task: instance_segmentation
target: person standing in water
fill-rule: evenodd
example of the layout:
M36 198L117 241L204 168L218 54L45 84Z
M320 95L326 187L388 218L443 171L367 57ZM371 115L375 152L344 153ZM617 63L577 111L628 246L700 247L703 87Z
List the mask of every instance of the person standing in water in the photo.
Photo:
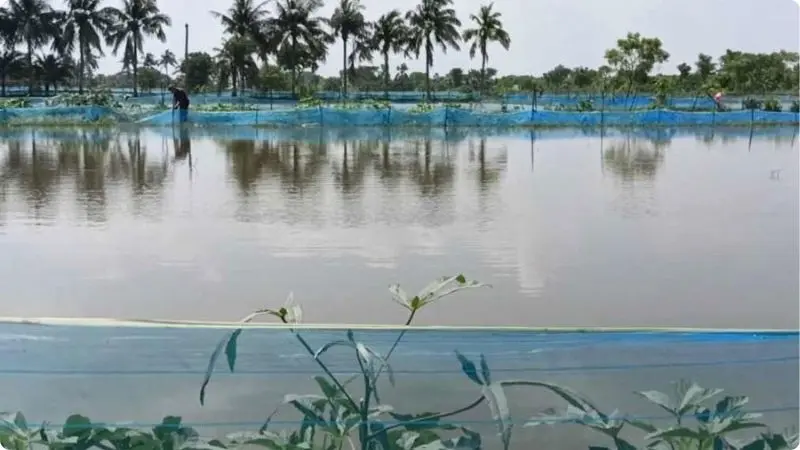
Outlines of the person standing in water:
M179 112L179 120L181 123L185 122L188 118L188 110L190 103L188 95L185 90L178 88L174 86L170 86L169 90L173 95L173 111L178 108Z

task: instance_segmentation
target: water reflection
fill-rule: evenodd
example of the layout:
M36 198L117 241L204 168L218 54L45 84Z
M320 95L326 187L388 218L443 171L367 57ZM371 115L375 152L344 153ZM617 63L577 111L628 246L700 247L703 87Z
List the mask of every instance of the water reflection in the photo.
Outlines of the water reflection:
M22 315L98 315L230 319L301 286L312 320L390 322L394 314L367 300L389 283L400 280L412 290L437 275L461 270L495 285L495 296L504 300L491 308L477 298L462 300L463 318L431 310L429 322L564 325L689 325L676 304L694 298L734 298L742 305L718 316L699 312L695 325L754 326L736 318L751 317L765 327L787 322L785 308L797 298L797 145L794 130L776 136L743 130L732 138L724 131L683 133L667 129L597 135L592 130L527 131L502 135L489 130L439 132L435 130L238 130L239 137L187 126L163 129L5 130L0 135L0 244L6 254L35 255L40 269L6 261L9 289L21 298L46 299L55 296L46 287L21 281L38 270L56 278L69 276L70 294L60 291L53 302L37 300L8 307ZM331 290L347 292L363 313L355 319L330 297ZM766 288L776 300L771 309L746 309ZM781 267L762 274L770 286L744 286L737 281L760 276L765 267ZM181 292L174 301L142 304L141 295L157 298L165 292ZM620 319L613 308L630 309L628 301L645 303ZM238 298L230 314L219 298ZM80 274L102 270L103 283ZM91 299L118 296L113 305ZM66 254L81 254L83 259L71 260Z

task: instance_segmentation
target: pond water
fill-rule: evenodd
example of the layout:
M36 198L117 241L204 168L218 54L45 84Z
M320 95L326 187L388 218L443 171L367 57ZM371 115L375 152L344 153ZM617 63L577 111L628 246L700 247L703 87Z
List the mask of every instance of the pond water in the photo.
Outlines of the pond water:
M70 130L22 129L0 135L0 262L5 300L0 316L106 316L122 318L234 320L258 308L280 306L291 291L309 323L398 323L404 312L392 302L386 286L397 281L413 293L436 277L461 272L494 288L445 299L420 313L418 324L566 326L672 326L758 328L798 328L798 143L794 129L748 130L699 129L640 132L563 130L531 132L352 130L240 130L162 129Z

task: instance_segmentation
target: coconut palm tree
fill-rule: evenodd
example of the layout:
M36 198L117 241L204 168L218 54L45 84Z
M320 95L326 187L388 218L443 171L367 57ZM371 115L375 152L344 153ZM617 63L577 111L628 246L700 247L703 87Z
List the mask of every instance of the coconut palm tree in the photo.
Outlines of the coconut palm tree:
M315 14L322 5L320 0L282 0L277 3L275 16L267 20L267 33L271 45L285 62L291 72L291 89L293 96L296 92L296 86L299 68L313 66L314 60L322 59L327 52L327 46L334 39L322 28L326 20Z
M165 50L158 60L158 64L164 68L164 72L165 76L169 77L169 68L177 66L177 60L173 52L169 50Z
M348 46L348 42L351 37L357 39L366 35L367 28L367 23L362 12L364 7L359 0L340 0L339 4L335 10L330 20L330 24L334 36L338 36L342 41L342 74L341 78L342 86L342 94L346 99L347 91ZM354 54L351 60L356 59Z
M101 38L105 37L112 23L111 20L113 7L100 7L100 0L67 0L68 8L64 16L62 39L67 53L72 53L73 49L77 44L79 55L77 72L78 76L79 92L83 94L87 55L97 52L99 56L103 55L102 42Z
M234 0L230 8L224 13L213 11L211 13L214 17L218 18L222 24L225 33L243 38L248 38L258 46L260 55L265 62L269 51L265 32L266 30L266 22L270 13L266 10L267 1L257 3L253 0Z
M22 68L23 64L23 55L15 49L18 42L18 37L16 33L16 24L13 20L8 9L0 7L0 44L2 47L2 52L0 52L0 95L6 96L6 84L7 80L10 75L16 75Z
M479 50L481 57L481 87L482 93L486 93L486 66L489 60L487 49L489 43L496 42L500 44L505 50L509 49L511 41L509 34L504 29L500 19L501 13L493 10L494 2L487 5L481 6L478 15L470 14L470 20L475 23L475 28L464 30L463 35L464 41L472 43L469 50L470 58L474 58Z
M425 54L425 61L426 91L428 100L431 101L430 74L430 69L433 65L433 53L437 44L444 53L450 47L456 50L461 50L458 43L461 38L458 28L461 24L452 6L453 0L423 0L416 8L405 15L411 30L408 42L408 51L418 57L422 50Z
M378 50L383 57L383 65L384 85L385 95L388 101L388 93L390 81L389 66L389 54L402 52L408 40L409 31L401 14L398 10L393 10L388 13L381 16L374 25L373 47Z
M153 54L148 52L145 55L142 62L142 66L145 68L151 68L151 69L156 67L160 64L156 58Z
M35 63L35 69L39 79L44 86L45 91L45 95L49 95L51 85L56 92L58 84L65 84L72 76L72 61L68 58L64 58L54 54L48 54L43 56L38 56Z
M59 27L61 20L61 14L52 9L46 0L8 0L9 18L13 21L18 40L26 45L26 60L29 73L29 94L33 94L34 82L36 73L34 64L34 51L52 41L59 35Z
M245 75L252 72L256 68L256 64L252 57L256 45L248 38L244 37L234 36L224 41L221 48L215 49L217 53L216 58L221 67L225 67L225 72L230 78L232 86L232 96L237 96L238 88L243 89Z
M118 53L120 48L124 47L126 60L130 55L133 77L133 95L138 97L138 54L143 51L143 42L145 37L155 37L162 42L167 41L163 28L171 26L171 19L166 15L160 12L155 0L123 0L123 6L122 10L114 10L111 15L113 24L107 37L107 42L111 46L114 56Z

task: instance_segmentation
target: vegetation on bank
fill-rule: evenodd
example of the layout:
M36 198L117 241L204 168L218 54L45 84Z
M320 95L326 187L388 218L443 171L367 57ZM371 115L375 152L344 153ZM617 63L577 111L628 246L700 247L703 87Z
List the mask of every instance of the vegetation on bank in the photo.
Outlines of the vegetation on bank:
M563 410L538 413L524 422L523 428L563 424L578 424L597 432L598 442L589 449L649 450L787 450L798 445L797 435L775 433L756 420L761 415L744 410L749 398L741 396L721 396L723 390L704 388L694 383L678 382L673 396L657 391L636 392L639 396L663 410L673 419L673 424L663 427L615 412L607 413L585 396L565 386L533 380L498 380L484 354L470 359L456 350L454 356L464 374L473 384L477 398L454 411L400 412L381 400L384 378L393 386L398 381L392 369L391 356L402 342L407 330L400 331L390 348L383 354L361 341L353 330L346 330L341 338L313 349L297 325L302 321L302 310L290 297L281 308L259 310L243 318L242 324L261 316L271 316L287 326L301 347L318 366L321 373L313 378L321 391L314 394L287 394L258 430L235 433L222 438L202 439L196 429L182 425L180 416L169 416L151 430L111 427L77 414L69 416L61 430L50 429L46 426L30 428L21 413L3 415L0 425L0 444L8 450L27 450L43 447L55 450L100 448L104 450L153 449L189 449L264 448L276 450L339 450L346 447L356 450L481 450L489 439L497 439L504 450L530 446L536 443L513 443L514 431L520 420L514 420L507 395L515 389L538 389L547 391L564 401ZM458 274L436 280L418 294L410 297L398 284L390 287L391 299L407 311L406 326L427 306L461 290L489 287ZM199 395L200 403L204 404L215 367L223 355L230 372L235 370L238 354L238 339L245 330L241 327L227 333L212 352ZM498 430L497 437L484 436L467 426L457 424L456 416L479 407L487 409ZM360 372L345 380L333 372L325 362L329 352L350 352ZM269 422L284 407L302 415L295 429L272 431ZM732 435L742 436L743 432L751 436L742 442L732 439Z
M194 92L220 92L231 89L235 96L244 89L262 91L288 90L299 99L321 91L341 91L344 99L350 91L383 91L387 98L390 91L426 91L428 102L433 101L432 92L445 90L469 93L480 99L515 92L598 92L631 95L644 91L659 97L682 94L702 98L720 91L742 94L798 93L800 76L798 52L748 53L730 49L717 58L700 53L695 61L673 62L659 39L630 32L605 52L606 64L598 68L557 66L542 75L500 75L489 64L491 43L509 51L514 40L504 28L501 15L491 4L483 5L466 19L457 17L451 0L423 0L409 11L390 10L373 22L366 20L360 0L339 0L331 17L321 16L322 0L279 0L270 4L247 0L233 0L228 10L213 13L223 25L224 38L213 54L197 52L180 61L170 50L157 57L145 51L147 39L165 40L165 29L172 25L171 19L160 11L155 0L68 0L66 10L56 9L50 0L10 0L0 11L0 76L3 96L10 81L26 83L29 94L49 94L65 87L101 89L132 88L134 97L141 90L151 91L172 82L184 85ZM476 61L475 68L454 68L442 75L435 71L434 47L454 51L466 49ZM122 60L122 72L108 76L97 74L97 59L108 48ZM336 54L341 44L341 70L338 77L324 78L316 73L321 63ZM405 64L389 67L389 56L399 54L409 58L425 58L425 71L412 73ZM677 71L674 75L653 74L660 67L670 73L669 64Z

